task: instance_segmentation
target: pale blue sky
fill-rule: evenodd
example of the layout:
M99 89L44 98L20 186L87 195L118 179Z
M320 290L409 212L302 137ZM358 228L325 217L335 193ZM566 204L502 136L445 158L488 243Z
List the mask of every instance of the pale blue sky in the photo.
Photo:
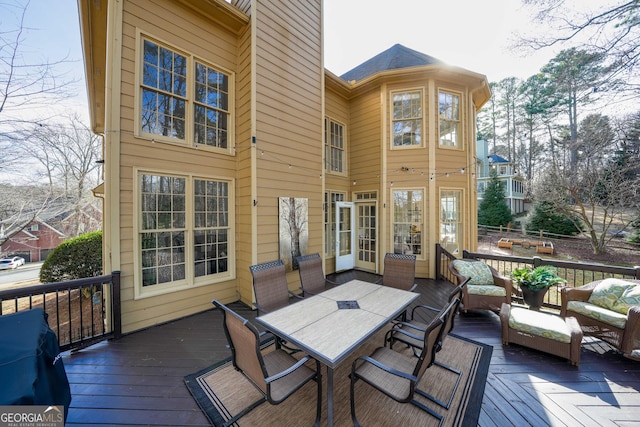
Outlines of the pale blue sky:
M487 76L491 82L510 76L526 78L533 74L553 56L551 52L529 55L525 58L506 52L512 30L528 25L519 11L520 0L450 0L439 2L418 0L324 0L325 24L325 67L338 76L397 43L430 55L446 62ZM79 79L76 98L69 101L66 107L81 110L86 103L86 99L80 35L76 0L31 0L26 19L25 53L53 61L66 57L73 62L62 67L68 76ZM7 0L12 3L24 0ZM395 9L389 10L391 4Z

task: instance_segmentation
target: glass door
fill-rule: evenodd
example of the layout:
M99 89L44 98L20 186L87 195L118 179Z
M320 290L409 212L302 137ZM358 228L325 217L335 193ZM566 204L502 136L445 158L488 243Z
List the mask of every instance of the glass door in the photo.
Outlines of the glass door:
M336 271L340 271L353 269L355 264L355 235L354 231L355 217L355 211L353 202L336 202L336 265Z
M357 239L357 246L358 248L356 260L356 268L376 272L377 246L377 233L376 206L376 202L356 203Z

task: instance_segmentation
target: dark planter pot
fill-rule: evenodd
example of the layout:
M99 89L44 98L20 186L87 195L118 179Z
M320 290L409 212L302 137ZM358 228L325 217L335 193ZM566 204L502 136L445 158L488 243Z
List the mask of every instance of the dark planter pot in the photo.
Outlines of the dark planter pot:
M549 288L537 289L531 289L523 286L521 288L523 296L524 301L529 307L529 309L535 310L539 310L543 303L544 298Z

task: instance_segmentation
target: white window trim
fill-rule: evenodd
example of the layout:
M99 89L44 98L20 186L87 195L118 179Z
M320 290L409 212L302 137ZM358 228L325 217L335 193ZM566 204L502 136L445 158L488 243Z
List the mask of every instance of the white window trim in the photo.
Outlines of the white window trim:
M347 127L344 123L329 116L325 116L325 123L326 123L324 131L325 133L325 142L324 147L325 149L323 154L324 158L324 171L330 174L334 175L343 176L347 176L347 172L348 168L347 161L348 156L347 153ZM336 171L329 167L330 158L326 158L327 151L326 148L327 146L326 141L328 137L327 131L328 131L327 127L333 122L341 126L343 130L343 141L342 139L343 146L342 150L343 154L342 171ZM329 145L329 149L331 149L331 145Z
M442 237L441 235L442 225L452 223L450 222L442 222L442 198L444 192L458 192L459 196L458 205L459 209L458 213L458 217L455 223L460 225L461 229L458 230L458 237L460 241L458 242L458 249L462 251L464 240L464 217L466 207L465 200L465 189L458 187L440 187L438 194L438 234L437 238L438 242L442 243Z
M425 115L427 108L425 104L425 91L423 87L414 87L398 90L393 90L389 92L389 142L390 150L396 150L415 149L424 148L426 143L426 128L425 124L427 119ZM393 125L394 121L393 116L394 109L393 102L393 98L395 94L411 93L414 92L420 92L422 113L421 120L421 143L418 145L404 145L394 146L394 132Z
M438 88L436 95L436 103L437 135L437 147L443 149L463 151L465 146L464 140L465 142L464 134L465 132L463 124L465 115L464 114L465 110L463 106L464 102L463 93L459 91L445 88ZM441 145L440 140L440 120L439 109L440 103L439 101L440 93L445 93L459 96L459 133L460 131L459 140L459 144L456 146Z
M421 216L421 222L420 220L421 228L420 232L421 240L421 254L416 255L416 260L426 260L427 247L426 242L427 233L426 229L428 212L426 211L427 195L427 189L424 187L407 187L395 188L395 187L390 190L391 201L390 205L392 209L390 215L391 213L391 246L389 250L392 254L395 250L395 240L394 227L396 223L394 215L395 203L394 193L398 191L422 191Z
M235 73L228 69L219 65L203 59L157 37L151 35L138 29L136 33L136 37L134 93L134 137L149 140L153 142L161 142L188 148L214 152L222 154L235 155ZM144 64L143 55L144 43L145 39L187 57L187 85L188 89L186 97L185 118L185 138L182 140L152 133L143 132L141 124L141 93L143 68ZM223 148L194 143L194 116L195 80L195 65L196 61L206 66L227 74L229 81L227 147Z
M134 300L174 293L176 292L236 279L235 256L235 242L236 238L235 217L235 179L223 176L205 175L157 169L141 168L134 168L134 180L133 227L134 231L133 246L134 281ZM142 174L162 175L185 178L186 182L185 199L185 210L186 214L185 223L185 279L180 281L158 284L148 287L142 287L141 237L141 200L140 195L141 189L140 178ZM228 271L222 274L194 277L194 252L193 243L194 218L193 179L216 180L229 182L229 212Z

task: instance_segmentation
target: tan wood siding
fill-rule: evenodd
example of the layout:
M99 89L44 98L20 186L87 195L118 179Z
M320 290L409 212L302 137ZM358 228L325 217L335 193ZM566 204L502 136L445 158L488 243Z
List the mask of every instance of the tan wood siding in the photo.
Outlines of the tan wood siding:
M163 0L137 0L124 2L123 24L122 75L120 114L120 223L123 317L123 331L127 332L210 308L210 300L215 297L228 301L237 299L236 279L205 286L197 286L164 295L135 299L135 261L139 250L134 246L136 230L135 223L134 200L136 196L133 183L137 177L134 173L134 168L220 177L227 179L236 179L237 161L235 156L174 144L153 142L146 138L135 138L136 90L136 68L139 63L138 30L172 48L185 52L203 61L230 71L235 71L238 58L236 36L219 27L211 25L211 21L171 1Z
M324 76L321 66L321 1L291 2L284 1L258 2L254 7L257 32L254 37L256 60L255 66L256 84L256 169L258 213L257 254L258 263L279 258L278 197L308 197L309 219L309 248L319 251L322 246L322 163L322 99L321 80ZM297 271L288 275L290 288L295 289L297 285Z

